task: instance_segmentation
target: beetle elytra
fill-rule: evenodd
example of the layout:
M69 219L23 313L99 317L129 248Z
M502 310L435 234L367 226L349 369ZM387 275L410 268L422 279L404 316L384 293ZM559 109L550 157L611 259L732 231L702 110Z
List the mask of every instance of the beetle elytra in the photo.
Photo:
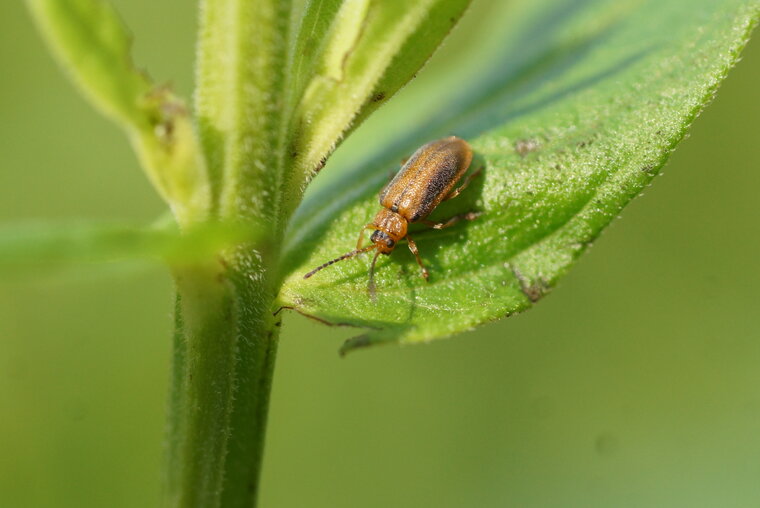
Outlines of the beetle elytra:
M379 195L380 204L383 208L376 215L372 223L366 225L361 230L356 249L323 264L304 275L305 279L333 264L371 250L375 250L369 273L369 293L374 299L374 269L379 254L389 255L404 237L420 268L423 279L428 280L429 274L421 259L416 243L407 233L409 223L422 223L434 229L444 229L462 220L474 220L479 214L472 212L457 215L443 222L435 223L426 219L441 202L458 196L481 169L471 173L459 187L454 188L472 163L473 154L468 142L454 136L426 143L416 151L404 164L393 180L389 182ZM368 229L374 230L370 238L371 245L363 247L364 232Z

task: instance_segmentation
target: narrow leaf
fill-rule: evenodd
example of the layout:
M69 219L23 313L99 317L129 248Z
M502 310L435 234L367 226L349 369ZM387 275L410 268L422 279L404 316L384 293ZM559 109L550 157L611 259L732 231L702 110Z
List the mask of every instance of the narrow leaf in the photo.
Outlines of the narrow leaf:
M27 0L28 5L52 52L82 92L95 106L127 132L150 179L160 194L170 204L180 223L187 224L205 217L209 204L208 187L204 165L198 149L192 124L183 103L166 88L153 85L145 74L134 67L130 55L131 37L112 6L103 0Z
M547 2L511 2L490 10L475 26L494 39L464 55L462 68L453 64L451 74L436 76L439 88L430 85L409 100L420 107L409 112L412 126L380 149L375 157L355 162L356 169L334 167L344 175L308 197L295 216L286 241L285 279L281 302L322 320L367 327L367 332L346 344L346 350L380 342L419 342L447 336L528 308L550 291L573 263L629 201L649 183L737 59L758 17L759 3L736 0L589 2ZM353 248L360 229L378 210L377 194L399 162L423 142L452 134L468 139L476 152L474 167L484 166L484 171L461 196L442 205L431 218L440 219L471 210L482 213L478 219L439 232L412 226L411 233L431 274L429 284L422 279L411 252L403 244L389 257L381 256L376 273L377 302L367 294L367 259L341 262L304 281L305 272ZM397 124L406 125L406 118L395 118Z
M294 62L291 69L293 87L285 146L285 167L290 168L282 188L285 215L289 214L298 203L305 186L347 132L354 128L371 112L397 92L423 65L464 12L471 0L423 0L412 2L401 0L348 0L341 2L326 0L314 0L310 4L304 17L294 53Z
M148 226L114 223L81 222L57 224L51 223L23 223L0 226L0 273L35 272L40 269L57 270L94 263L115 262L134 259L163 260L175 265L191 264L197 262L205 262L222 249L243 241L251 241L255 232L237 225L208 223L183 233L169 220Z

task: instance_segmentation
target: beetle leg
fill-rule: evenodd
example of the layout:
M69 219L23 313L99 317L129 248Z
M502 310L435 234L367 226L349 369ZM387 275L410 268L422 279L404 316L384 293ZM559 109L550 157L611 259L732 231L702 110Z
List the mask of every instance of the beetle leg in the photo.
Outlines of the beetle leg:
M443 201L455 198L468 186L472 179L473 179L481 174L483 167L481 166L480 168L470 174L461 185L444 198Z
M367 224L361 229L359 237L357 243L357 250L361 249L364 239L365 231L368 229L373 229L375 225L371 224Z
M465 220L470 221L475 219L480 216L480 213L474 212L467 212L467 213L456 215L447 220L443 222L437 223L427 220L419 221L433 229L444 229L454 225L461 220Z
M421 268L422 276L427 282L430 274L424 265L421 258L416 244L411 237L407 235L406 237L410 251L413 253L420 268Z

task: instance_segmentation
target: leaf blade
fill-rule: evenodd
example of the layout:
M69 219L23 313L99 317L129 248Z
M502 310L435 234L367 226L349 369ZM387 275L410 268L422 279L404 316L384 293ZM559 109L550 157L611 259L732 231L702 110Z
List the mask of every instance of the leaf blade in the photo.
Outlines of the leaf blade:
M286 244L289 271L282 297L285 303L324 320L374 328L347 348L391 341L418 342L449 335L528 308L550 290L598 234L652 178L735 61L757 19L757 6L728 1L719 6L706 2L678 23L667 16L683 15L674 0L654 12L662 25L642 30L643 23L651 23L653 4L629 1L623 11L614 8L570 10L558 32L534 47L532 56L521 61L517 35L503 62L518 62L519 70L495 71L468 94L453 97L446 112L434 112L373 160L365 160L351 184L334 184L311 196L298 212ZM486 169L484 179L444 211L449 215L474 208L485 213L477 221L449 230L414 237L431 270L432 282L426 285L418 277L413 259L408 252L395 253L391 259L378 265L378 302L374 306L366 294L366 266L346 263L317 280L300 281L300 273L339 252L337 245L351 245L355 233L377 208L375 193L384 183L389 167L414 145L452 132L469 138ZM527 6L522 10L525 18L543 19ZM643 37L641 31L650 31L659 37ZM515 23L532 24L518 18Z
M152 86L146 76L135 68L129 57L132 41L112 6L106 3L78 0L63 2L48 0L28 0L28 5L57 59L62 62L71 77L98 109L111 118L124 123L139 123L143 121L142 115L135 99L150 92Z
M94 107L125 130L149 179L160 194L171 207L181 224L188 225L204 218L208 210L209 200L205 166L198 149L193 126L182 101L173 95L167 87L155 86L144 72L137 69L131 59L131 35L111 4L101 0L27 0L27 4L50 50L77 87Z
M0 226L0 274L32 274L40 270L58 270L100 263L114 263L129 260L161 260L173 265L183 265L206 261L218 251L241 241L255 240L255 232L239 225L212 223L197 227L183 233L169 220L149 225L109 222L69 222L65 223L27 222Z

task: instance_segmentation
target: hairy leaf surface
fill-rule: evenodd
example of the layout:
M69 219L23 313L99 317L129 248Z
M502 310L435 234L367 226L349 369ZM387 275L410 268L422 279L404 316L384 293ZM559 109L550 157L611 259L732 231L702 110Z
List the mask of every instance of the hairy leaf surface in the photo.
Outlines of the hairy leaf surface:
M376 150L376 155L360 161L342 160L340 166L326 168L339 176L309 195L296 214L287 238L281 303L326 321L365 327L367 332L346 344L347 349L387 341L411 343L443 337L527 309L545 295L626 204L650 182L737 59L757 19L759 3L738 0L576 1L524 1L479 10L485 16L472 25L489 38L468 49L460 48L447 64L452 68L410 101L405 118L395 118L398 127ZM354 248L358 232L378 211L377 195L401 160L423 143L452 133L469 140L484 171L461 196L441 206L432 218L443 218L472 209L481 213L479 219L438 232L412 227L412 234L432 275L428 284L422 278L412 255L403 244L389 257L380 256L377 273L377 302L373 302L367 291L368 258L341 262L304 281L307 271Z

